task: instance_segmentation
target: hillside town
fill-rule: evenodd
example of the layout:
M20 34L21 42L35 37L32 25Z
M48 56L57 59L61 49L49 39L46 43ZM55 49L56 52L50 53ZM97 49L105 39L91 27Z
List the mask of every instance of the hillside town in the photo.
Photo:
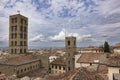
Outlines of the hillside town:
M60 48L52 49L53 48L47 49L28 49L28 18L20 14L16 14L14 15L10 15L9 20L9 49L7 50L0 50L0 80L119 80L120 78L120 43L115 44L114 46L110 46L107 41L100 46L94 46L90 45L90 46L84 48L80 48L76 46L77 37L73 36L66 36L64 42L65 40L65 46L64 48Z

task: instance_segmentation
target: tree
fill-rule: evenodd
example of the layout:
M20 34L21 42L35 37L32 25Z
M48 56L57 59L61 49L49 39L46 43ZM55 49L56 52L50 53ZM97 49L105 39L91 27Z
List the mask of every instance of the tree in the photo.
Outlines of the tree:
M109 45L107 41L105 41L104 46L104 52L106 52L110 53L110 50Z

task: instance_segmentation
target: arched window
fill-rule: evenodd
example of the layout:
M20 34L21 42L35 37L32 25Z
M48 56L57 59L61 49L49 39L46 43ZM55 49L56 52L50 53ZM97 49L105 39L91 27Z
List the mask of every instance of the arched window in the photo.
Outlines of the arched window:
M68 45L70 46L70 41L68 41Z
M19 74L19 70L18 69L17 74Z
M21 69L21 74L23 71L23 69Z

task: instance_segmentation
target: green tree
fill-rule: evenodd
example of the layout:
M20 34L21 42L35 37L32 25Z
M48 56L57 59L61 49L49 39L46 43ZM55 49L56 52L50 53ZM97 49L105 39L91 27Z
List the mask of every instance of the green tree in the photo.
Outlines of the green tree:
M106 52L110 53L110 50L109 45L107 41L105 41L104 46L104 52Z

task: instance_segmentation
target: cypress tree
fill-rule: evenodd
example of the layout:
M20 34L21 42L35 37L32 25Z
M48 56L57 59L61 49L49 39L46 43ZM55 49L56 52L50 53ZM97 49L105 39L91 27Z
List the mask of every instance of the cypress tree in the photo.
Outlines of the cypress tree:
M107 41L105 41L104 46L104 52L110 53L110 50L109 45Z

